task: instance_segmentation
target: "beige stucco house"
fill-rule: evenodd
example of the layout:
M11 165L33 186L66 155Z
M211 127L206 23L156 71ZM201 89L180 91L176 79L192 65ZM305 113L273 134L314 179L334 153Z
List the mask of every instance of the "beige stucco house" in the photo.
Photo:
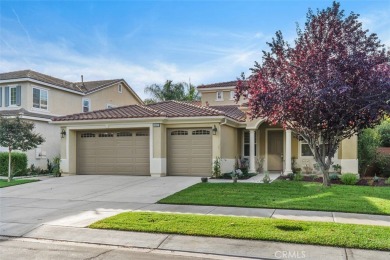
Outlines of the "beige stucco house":
M248 120L242 102L237 104L233 100L236 81L201 86L197 87L202 97L200 102L185 102L169 101L148 105L137 104L91 112L74 114L53 119L53 124L62 128L66 133L66 137L61 140L62 171L73 174L114 174L164 176L168 175L195 176L211 176L213 159L221 158L222 172L232 172L236 158L246 158L249 162L249 171L255 173L259 159L263 160L263 170L288 173L292 171L292 158L295 158L296 167L313 167L314 161L306 144L298 140L290 130L285 130L280 127L267 124L262 119ZM358 172L357 152L357 137L342 141L333 163L342 165L342 172Z
M29 70L24 70L4 73L0 73L0 115L12 117L19 116L24 119L33 121L36 127L36 131L42 134L46 140L44 143L35 149L27 152L29 165L33 164L42 168L46 168L47 160L59 155L61 142L61 130L59 126L54 124L50 124L51 118L64 115L78 113L83 113L113 107L135 104L142 104L142 100L138 96L126 82L125 80L121 79L94 81L71 82L33 71ZM0 151L7 151L5 147L0 147Z

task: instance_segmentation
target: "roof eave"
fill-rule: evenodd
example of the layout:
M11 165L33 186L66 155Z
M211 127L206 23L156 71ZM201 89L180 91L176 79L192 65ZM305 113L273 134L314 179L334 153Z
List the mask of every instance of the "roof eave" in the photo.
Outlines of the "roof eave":
M37 80L30 78L28 78L24 77L26 78L21 78L5 80L0 80L0 84L3 83L9 83L26 82L31 82L43 85L54 88L80 95L86 95L82 92L81 92L73 90L67 88L52 84Z

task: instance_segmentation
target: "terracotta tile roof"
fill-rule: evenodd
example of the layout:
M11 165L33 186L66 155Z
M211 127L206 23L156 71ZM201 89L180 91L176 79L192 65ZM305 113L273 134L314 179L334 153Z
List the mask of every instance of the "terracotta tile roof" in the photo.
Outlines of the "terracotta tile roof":
M22 70L20 71L16 71L4 73L0 73L0 80L10 80L15 79L28 78L61 87L82 93L86 94L93 91L97 90L118 82L123 81L123 79L104 80L96 81L85 81L84 84L81 82L71 82L57 78L31 70Z
M161 112L165 113L167 117L188 117L209 116L219 116L224 114L222 112L208 107L200 106L191 104L187 102L173 101L164 101L166 102L161 102L153 104L148 105L148 107Z
M0 115L3 116L26 116L40 118L51 119L52 117L52 115L47 115L38 113L30 112L22 108L18 109L8 110L0 110Z
M212 108L216 110L222 111L226 116L231 118L237 121L244 122L245 122L246 118L246 114L238 108L241 106L235 105L225 105L223 106L210 106L210 108Z
M53 121L68 121L87 120L110 119L115 119L136 118L140 118L157 117L164 116L162 113L141 105L131 105L125 106L115 108L99 110L90 112L74 114L65 116L57 117L52 118Z
M199 100L195 100L193 101L180 101L182 102L198 106L201 106L202 102Z
M227 82L216 83L205 85L201 85L196 88L200 89L215 88L222 88L231 87L235 87L237 85L237 81L231 81Z
M191 104L187 102L171 101L166 101L148 105L134 105L119 107L115 108L76 114L52 118L53 121L69 121L88 120L111 119L139 118L160 117L174 118L177 117L196 117L219 116L225 116L238 121L245 121L245 114L238 109L238 106L221 106L209 107Z
M54 121L69 121L88 120L111 119L139 118L160 117L166 117L170 118L181 117L196 117L219 116L225 116L240 122L244 122L246 117L245 113L241 111L237 105L217 106L206 107L206 106L195 105L188 102L170 101L165 101L157 103L143 106L141 105L133 105L101 110L58 117L51 119Z

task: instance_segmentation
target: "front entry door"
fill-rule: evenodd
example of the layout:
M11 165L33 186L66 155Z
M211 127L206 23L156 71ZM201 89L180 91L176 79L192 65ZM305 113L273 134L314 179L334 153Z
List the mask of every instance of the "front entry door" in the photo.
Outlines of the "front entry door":
M283 132L282 130L278 130L276 131L268 131L268 152L268 170L271 171L282 171L283 169Z

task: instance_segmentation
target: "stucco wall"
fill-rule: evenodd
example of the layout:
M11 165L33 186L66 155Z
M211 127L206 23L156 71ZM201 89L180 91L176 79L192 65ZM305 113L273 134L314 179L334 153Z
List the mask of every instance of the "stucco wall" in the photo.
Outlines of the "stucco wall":
M55 115L64 115L76 113L81 113L81 95L76 94L53 88L48 87L37 83L28 83L28 87L25 90L25 95L24 95L27 100L25 108L30 111L35 111ZM49 91L48 92L48 109L46 110L38 109L33 107L33 87Z
M234 100L230 99L230 91L234 91L234 89L227 89L225 90L218 90L223 92L223 100L217 101L216 98L216 94L217 90L210 91L201 91L201 97L202 105L205 105L207 101L208 102L210 106L227 105L235 105L244 103L242 98L237 104Z
M342 157L341 159L357 159L357 135L355 135L348 139L344 139L341 144L342 148L342 153L341 151Z
M134 96L127 87L122 84L122 93L118 93L118 84L114 84L114 85L110 87L96 92L89 95L84 96L84 98L91 98L91 109L94 110L106 109L108 104L119 106L139 104L138 100ZM81 105L81 98L80 100L80 107Z
M5 107L5 87L8 86L10 87L15 86L21 86L21 107L33 112L55 115L64 115L78 113L82 113L82 98L88 98L91 100L91 110L107 109L107 104L118 106L137 104L139 103L138 101L128 88L123 85L122 89L122 93L118 93L118 84L114 84L113 86L107 88L85 96L78 94L50 87L43 84L28 82L17 82L19 83L6 84L4 83L0 84L2 88L2 105L0 109L10 109L10 107ZM33 107L33 88L43 89L48 91L48 109L44 110Z
M237 140L238 138L237 129L226 125L222 125L221 128L221 158L229 159L233 159L238 156L239 156L241 151L237 149Z

